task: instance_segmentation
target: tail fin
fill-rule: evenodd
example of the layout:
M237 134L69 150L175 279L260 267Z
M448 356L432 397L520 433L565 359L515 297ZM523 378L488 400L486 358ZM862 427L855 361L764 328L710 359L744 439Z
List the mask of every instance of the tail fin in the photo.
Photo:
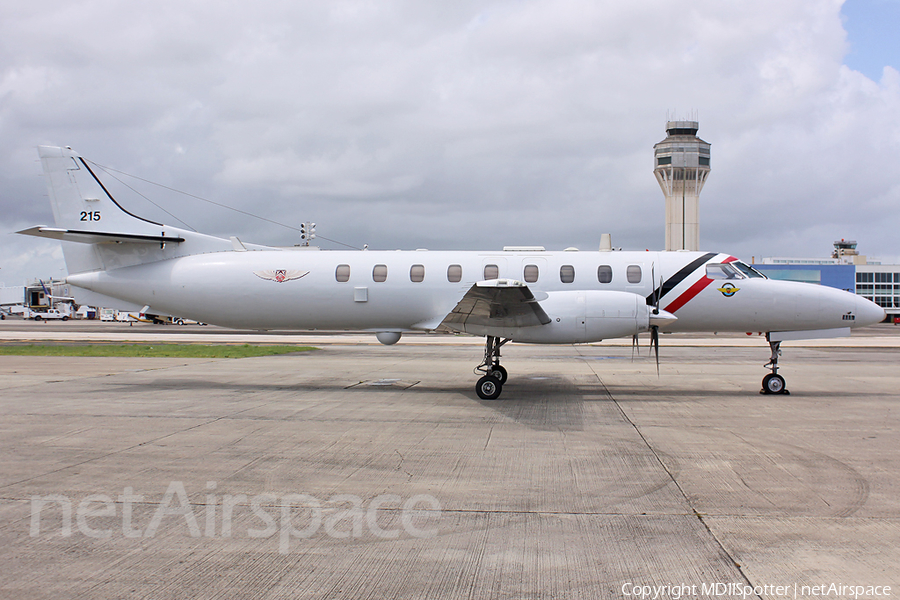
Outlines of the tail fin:
M69 274L111 269L160 260L193 253L232 249L229 241L166 226L133 214L119 204L81 156L70 148L42 146L38 148L47 184L56 227L34 227L18 233L61 240Z
M47 183L55 221L56 227L89 231L105 231L158 234L162 224L137 216L123 208L112 196L84 159L70 148L40 146L38 149Z

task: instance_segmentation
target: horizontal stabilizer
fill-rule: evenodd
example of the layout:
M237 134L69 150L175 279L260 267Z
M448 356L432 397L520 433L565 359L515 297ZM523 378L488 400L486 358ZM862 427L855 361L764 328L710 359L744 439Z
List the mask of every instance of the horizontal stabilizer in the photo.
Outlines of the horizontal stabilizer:
M471 326L501 328L514 328L547 325L551 320L524 283L512 280L490 280L479 282L473 285L452 311L444 318L442 325L452 330L465 331Z
M156 236L152 235L73 230L38 226L17 232L21 234L72 242L91 244L160 244L185 242L184 238L164 235Z

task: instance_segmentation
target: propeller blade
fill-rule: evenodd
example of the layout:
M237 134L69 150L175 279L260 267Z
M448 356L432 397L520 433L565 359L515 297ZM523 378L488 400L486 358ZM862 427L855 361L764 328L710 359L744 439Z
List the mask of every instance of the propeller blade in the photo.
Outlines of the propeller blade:
M654 349L656 364L657 372L658 377L659 375L659 332L657 326L653 326L651 329L651 343Z
M632 362L634 361L635 353L636 348L639 356L639 350L638 335L634 333L632 342Z

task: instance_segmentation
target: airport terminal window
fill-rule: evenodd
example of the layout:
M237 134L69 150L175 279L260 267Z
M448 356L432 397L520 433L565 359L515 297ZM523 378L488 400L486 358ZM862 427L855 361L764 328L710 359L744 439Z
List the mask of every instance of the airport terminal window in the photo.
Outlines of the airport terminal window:
M597 275L599 283L610 283L612 280L612 269L610 265L602 265L598 267Z
M337 266L335 274L336 280L339 282L348 282L350 275L350 266L346 264L342 264Z
M456 264L448 266L447 277L448 281L454 283L461 281L462 270L460 265Z
M672 157L670 156L668 157L660 157L657 159L658 165L667 165L672 163Z
M628 283L635 284L640 283L642 279L642 271L641 266L637 265L629 265L626 271L626 275Z
M560 279L562 283L573 283L575 278L575 271L574 266L570 265L564 265L560 267Z
M382 282L386 281L387 275L387 266L383 264L379 264L374 266L373 271L373 281L378 282Z
M497 265L493 264L489 264L484 266L484 280L493 280L499 278L499 269Z
M411 266L410 273L410 280L413 282L423 282L425 274L425 269L423 265L419 264L416 264Z
M534 283L538 281L539 275L539 269L537 265L526 265L524 269L524 276L525 282L530 283Z

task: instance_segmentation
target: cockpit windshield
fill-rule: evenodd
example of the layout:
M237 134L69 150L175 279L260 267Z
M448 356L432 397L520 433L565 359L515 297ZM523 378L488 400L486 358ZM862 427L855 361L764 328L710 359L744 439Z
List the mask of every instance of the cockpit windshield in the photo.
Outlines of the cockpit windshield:
M714 280L729 279L762 278L766 278L762 274L746 264L740 261L734 261L727 263L712 263L706 265L706 269L707 277Z
M761 273L750 266L740 261L734 261L729 263L742 272L746 277L753 278L766 278L766 276Z

